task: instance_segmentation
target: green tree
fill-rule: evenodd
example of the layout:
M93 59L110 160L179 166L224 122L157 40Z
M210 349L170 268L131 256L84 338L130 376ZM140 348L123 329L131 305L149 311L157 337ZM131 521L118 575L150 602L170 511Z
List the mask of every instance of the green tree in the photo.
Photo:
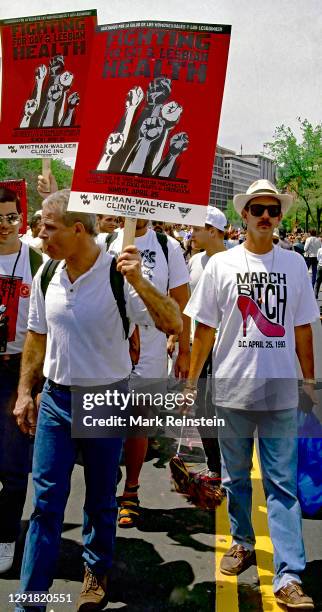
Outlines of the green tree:
M233 205L233 201L230 199L227 203L227 207L225 212L227 219L228 222L233 225L237 225L241 226L242 222L242 218L241 217L236 211Z
M321 171L322 165L322 123L314 126L306 119L302 120L298 118L302 139L298 141L292 129L283 124L276 128L272 141L265 144L267 150L272 156L278 167L278 187L293 192L298 200L297 205L304 203L306 210L306 217L305 224L307 230L309 222L315 225L319 228L321 216L321 198L317 196L321 189L322 181Z
M37 178L42 170L42 161L37 159L22 159L18 160L12 159L0 159L0 180L15 179L25 179L27 184L28 214L28 219L37 210L41 208L42 201L37 191ZM73 172L72 168L60 160L52 160L52 172L55 176L58 184L59 189L65 188L69 188L71 184Z

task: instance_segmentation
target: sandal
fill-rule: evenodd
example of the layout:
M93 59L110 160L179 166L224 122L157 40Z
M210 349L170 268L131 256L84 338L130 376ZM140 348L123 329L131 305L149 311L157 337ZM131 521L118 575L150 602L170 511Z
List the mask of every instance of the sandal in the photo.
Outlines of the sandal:
M131 486L125 485L124 494L130 494L130 496L126 496L121 498L120 504L120 508L118 520L118 526L122 528L130 528L136 526L138 520L140 515L139 506L139 500L137 495L131 495L138 491L140 485Z

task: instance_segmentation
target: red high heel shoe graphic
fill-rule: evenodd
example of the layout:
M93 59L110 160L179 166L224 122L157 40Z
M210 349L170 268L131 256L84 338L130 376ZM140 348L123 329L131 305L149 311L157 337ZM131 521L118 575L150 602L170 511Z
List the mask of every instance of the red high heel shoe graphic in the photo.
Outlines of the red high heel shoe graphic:
M248 317L250 316L253 318L254 322L263 335L270 337L283 337L285 334L285 329L282 325L270 321L264 316L259 307L253 299L247 296L241 295L238 298L237 304L242 316L243 320L243 336L246 337L247 323Z

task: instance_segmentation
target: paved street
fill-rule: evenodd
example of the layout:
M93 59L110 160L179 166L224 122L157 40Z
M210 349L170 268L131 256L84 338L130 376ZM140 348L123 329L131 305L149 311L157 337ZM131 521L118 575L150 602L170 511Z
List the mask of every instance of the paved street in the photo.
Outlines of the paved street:
M257 563L237 578L222 576L218 569L221 556L229 548L230 540L225 500L216 513L202 511L193 507L183 498L171 490L168 460L175 451L175 442L163 439L160 456L149 459L144 466L140 491L142 510L142 522L139 528L127 530L118 529L115 561L110 584L110 602L105 610L122 610L132 612L159 612L169 610L184 612L238 612L273 612L281 609L274 601L271 584L272 574L272 546L268 535L266 506L260 476L258 461L255 454L252 476L254 494L253 519L257 540ZM82 468L76 465L72 481L72 491L66 512L59 561L52 593L70 593L73 603L77 598L82 580L81 540L82 506L84 495ZM322 521L303 520L303 529L308 563L304 578L305 586L315 600L317 610L322 611L322 548L321 544ZM23 536L19 543L13 569L0 580L0 612L9 612L8 594L17 590L23 540ZM314 327L314 338L318 377L322 380L322 340L321 327L318 322ZM204 459L198 444L192 449L185 447L188 460L198 463ZM73 604L55 605L48 605L48 612L72 612L75 608ZM24 531L32 508L30 487L24 514ZM319 393L321 403L322 388Z

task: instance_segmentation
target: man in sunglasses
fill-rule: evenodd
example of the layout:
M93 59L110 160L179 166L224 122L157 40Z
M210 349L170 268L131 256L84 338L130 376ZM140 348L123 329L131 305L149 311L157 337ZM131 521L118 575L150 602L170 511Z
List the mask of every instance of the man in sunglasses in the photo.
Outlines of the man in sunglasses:
M20 199L12 189L0 188L0 391L0 480L2 487L0 493L0 574L7 571L12 567L16 541L19 535L21 518L25 501L28 481L30 439L19 430L12 413L16 399L22 349L26 334L30 292L33 274L29 246L20 241L19 232L22 221ZM43 261L41 255L33 251L34 263L39 267Z
M291 608L314 609L313 600L303 592L300 575L305 568L305 555L301 530L301 511L297 497L297 417L298 391L295 352L298 357L303 374L303 393L314 403L314 365L311 324L319 315L305 264L300 254L273 246L273 232L292 203L290 194L280 194L274 185L266 180L258 180L251 185L245 194L235 195L234 206L247 226L247 240L233 249L217 254L210 259L196 288L184 312L198 322L193 345L187 390L195 389L201 369L212 345L214 329L219 329L213 352L213 401L217 417L224 420L225 426L218 431L222 462L222 481L227 493L232 545L221 561L220 570L224 575L237 575L254 563L255 535L251 521L252 491L250 474L254 447L254 434L258 431L258 449L267 504L269 529L274 549L274 592L277 602Z

